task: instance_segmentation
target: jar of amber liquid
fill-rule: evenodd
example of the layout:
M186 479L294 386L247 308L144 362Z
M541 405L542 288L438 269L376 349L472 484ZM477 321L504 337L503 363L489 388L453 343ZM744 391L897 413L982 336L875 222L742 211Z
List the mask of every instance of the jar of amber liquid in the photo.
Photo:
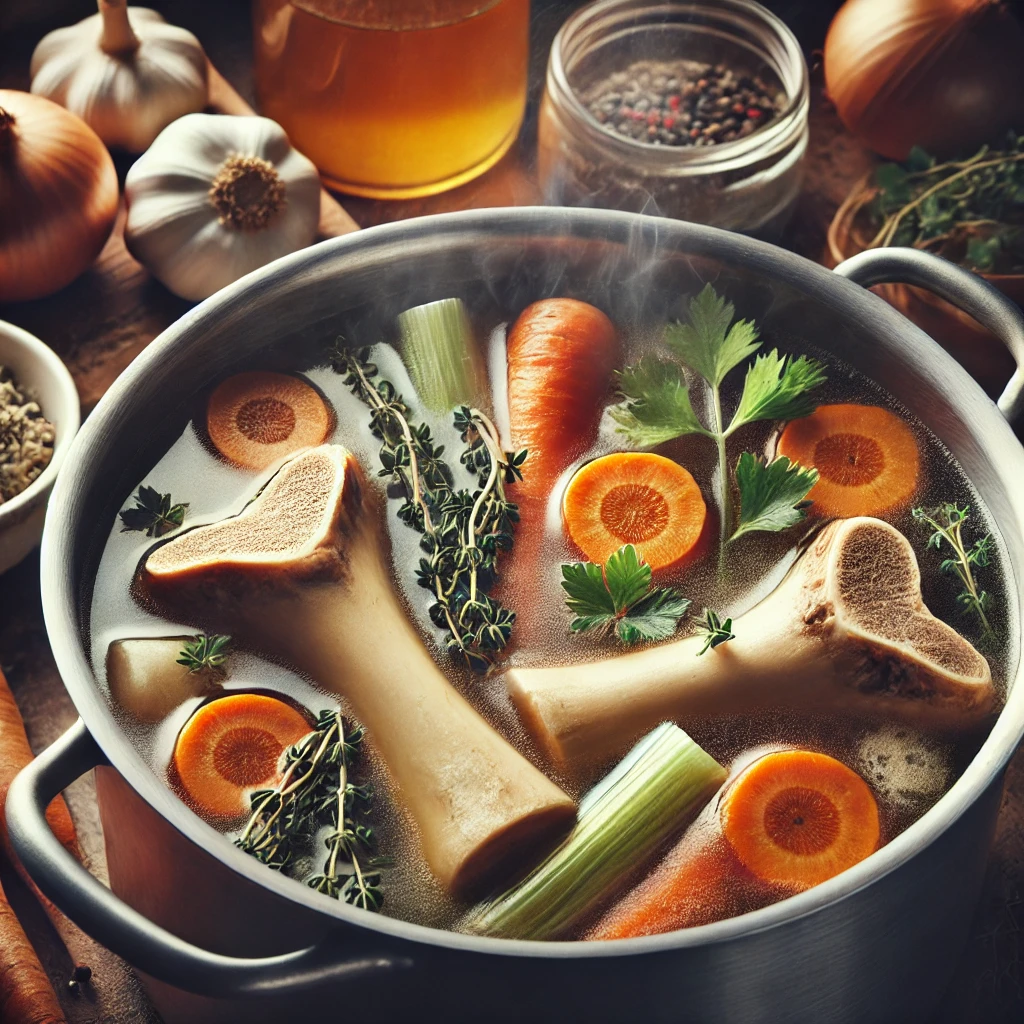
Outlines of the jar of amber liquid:
M314 161L328 185L348 193L380 198L407 198L440 192L472 179L496 163L514 141L524 113L527 79L529 0L253 0L256 89L261 112L281 124L296 147Z

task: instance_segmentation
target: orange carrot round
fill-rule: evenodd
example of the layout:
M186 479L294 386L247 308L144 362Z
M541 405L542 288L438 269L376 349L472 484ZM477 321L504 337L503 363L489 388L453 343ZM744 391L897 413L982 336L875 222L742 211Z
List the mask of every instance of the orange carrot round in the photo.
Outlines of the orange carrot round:
M267 371L248 371L233 376L220 383L210 396L207 407L207 431L212 443L224 458L244 468L262 470L276 461L303 448L321 445L331 432L333 424L331 411L317 390L299 377Z
M563 515L569 537L590 561L604 564L610 555L626 544L634 545L642 559L654 570L677 566L691 559L705 528L707 509L696 480L685 468L665 457L649 453L628 452L603 456L582 467L571 479L563 498Z
M219 698L202 706L182 728L175 745L173 763L181 785L199 812L216 820L237 819L248 813L247 793L253 789L272 784L278 779L281 756L285 750L311 731L311 726L303 714L282 700L259 694L239 693Z
M819 471L819 479L808 495L813 502L812 511L825 517L878 516L905 506L917 489L920 466L918 446L910 428L899 416L881 407L852 404L822 405L810 416L790 422L782 432L778 445L778 454Z
M595 442L604 400L612 385L612 373L620 359L619 345L614 325L602 311L586 303L569 298L553 298L533 303L522 312L510 332L507 347L509 413L513 446L529 450L523 481L515 487L516 500L546 499L559 475Z
M857 773L832 757L807 750L785 750L764 755L746 768L725 792L720 811L723 833L741 863L761 881L805 889L831 878L869 856L878 847L880 832L878 807L870 788Z

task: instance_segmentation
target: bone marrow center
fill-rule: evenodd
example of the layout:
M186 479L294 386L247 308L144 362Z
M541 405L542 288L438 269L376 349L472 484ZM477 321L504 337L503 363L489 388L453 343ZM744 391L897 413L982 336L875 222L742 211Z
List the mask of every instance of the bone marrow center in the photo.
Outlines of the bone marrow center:
M612 487L603 498L600 507L600 518L606 529L626 543L638 543L646 541L660 534L669 522L669 506L662 494L647 485L630 483Z
M839 433L830 435L817 442L814 453L814 464L822 478L836 484L855 487L870 483L880 475L884 468L884 454L878 443L871 438L860 434Z
M832 846L839 836L840 826L839 814L834 804L821 792L805 787L790 787L777 794L768 804L764 812L764 825L766 834L775 844L788 852L798 855L810 856L822 853Z
M291 406L275 398L267 396L247 401L239 408L235 419L238 430L248 439L258 444L276 444L287 440L295 429L296 421L295 413Z
M282 746L272 733L256 727L241 727L229 731L218 740L213 752L213 764L217 774L229 782L239 786L255 785L274 777Z

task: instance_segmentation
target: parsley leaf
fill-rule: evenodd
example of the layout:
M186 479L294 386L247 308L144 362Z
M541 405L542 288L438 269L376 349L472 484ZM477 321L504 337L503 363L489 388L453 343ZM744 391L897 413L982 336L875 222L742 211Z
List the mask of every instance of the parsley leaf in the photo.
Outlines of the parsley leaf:
M697 636L703 635L705 639L703 647L697 653L698 657L728 641L734 639L736 635L732 631L733 623L732 618L726 618L723 622L718 614L709 608L705 608L704 614L698 627Z
M623 370L619 376L620 390L626 401L610 408L610 415L633 445L651 447L679 436L696 433L708 434L693 410L686 380L679 364L645 355L638 363Z
M810 415L817 406L808 393L826 380L823 366L815 360L802 356L795 358L780 356L776 349L769 353L757 356L747 372L740 402L728 430L727 435L744 424L761 420L781 419L790 420Z
M730 540L735 540L746 533L758 531L767 532L778 532L798 523L806 517L807 495L818 479L818 471L813 468L805 468L783 456L779 457L768 463L748 452L743 452L737 462L736 479L740 494L740 511L738 525Z
M135 506L121 511L122 532L136 531L145 532L147 536L153 538L158 537L182 525L185 513L189 507L187 503L172 504L171 494L162 494L152 487L140 485L135 500Z
M691 602L669 588L651 588L651 568L640 559L634 545L626 545L611 555L604 567L590 562L562 564L562 583L568 607L576 616L570 624L571 632L613 629L621 642L631 644L644 640L662 640L672 636Z
M709 283L689 304L690 324L677 323L666 328L666 344L684 362L717 388L730 370L754 352L760 344L756 327L751 321L738 320L730 327L735 311L734 305L718 295Z

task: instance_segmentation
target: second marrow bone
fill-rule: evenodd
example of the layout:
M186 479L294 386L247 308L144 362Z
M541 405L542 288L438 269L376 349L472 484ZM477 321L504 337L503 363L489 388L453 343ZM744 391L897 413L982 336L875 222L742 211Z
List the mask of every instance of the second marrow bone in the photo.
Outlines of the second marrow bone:
M341 446L324 445L301 454L283 466L254 501L237 516L184 533L151 551L137 575L138 595L172 617L217 632L230 633L239 644L293 666L346 699L389 770L416 825L427 862L442 883L457 892L473 890L501 875L508 859L528 847L553 841L568 829L575 816L574 803L488 724L441 674L397 598L386 560L379 512L354 457Z
M736 638L698 657L702 639L693 637L598 662L545 668L512 668L506 675L507 687L525 723L554 760L582 764L607 758L625 749L636 737L665 719L737 714L773 707L844 711L896 718L926 729L961 729L975 725L991 712L996 698L987 660L953 629L933 616L922 601L918 564L910 543L894 527L876 518L838 520L825 527L774 593L735 621Z

